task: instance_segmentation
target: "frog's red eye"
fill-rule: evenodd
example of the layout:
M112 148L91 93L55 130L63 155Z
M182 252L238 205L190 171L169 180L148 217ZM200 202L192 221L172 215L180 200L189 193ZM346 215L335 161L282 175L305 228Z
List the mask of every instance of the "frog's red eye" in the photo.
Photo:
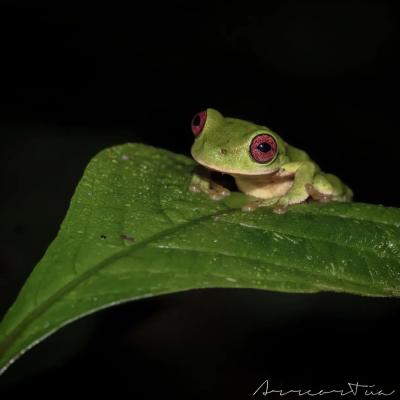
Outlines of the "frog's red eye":
M201 112L197 113L193 118L191 122L191 127L192 131L195 136L199 136L201 133L204 127L207 118L207 114L206 110Z
M260 134L255 136L252 141L250 147L250 153L254 160L259 163L266 163L272 161L275 157L277 153L277 144L275 140L271 135L267 134Z

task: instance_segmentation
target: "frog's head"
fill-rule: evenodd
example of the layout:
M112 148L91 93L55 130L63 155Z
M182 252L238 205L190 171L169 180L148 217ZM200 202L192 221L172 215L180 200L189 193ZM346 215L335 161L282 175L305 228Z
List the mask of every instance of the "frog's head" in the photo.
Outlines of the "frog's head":
M226 118L216 110L210 108L205 111L200 112L193 117L191 125L195 140L191 149L192 156L198 163L210 169L229 174L258 175L273 173L279 169L289 159L286 155L286 144L278 135L266 127L257 125L243 120L232 118Z

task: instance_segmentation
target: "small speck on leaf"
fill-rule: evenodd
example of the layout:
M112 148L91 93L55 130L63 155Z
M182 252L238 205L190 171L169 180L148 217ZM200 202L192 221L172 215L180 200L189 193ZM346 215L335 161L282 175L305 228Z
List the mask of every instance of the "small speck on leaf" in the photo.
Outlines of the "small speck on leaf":
M121 239L126 241L130 243L133 243L135 241L134 237L129 235L123 234L119 237L121 237Z

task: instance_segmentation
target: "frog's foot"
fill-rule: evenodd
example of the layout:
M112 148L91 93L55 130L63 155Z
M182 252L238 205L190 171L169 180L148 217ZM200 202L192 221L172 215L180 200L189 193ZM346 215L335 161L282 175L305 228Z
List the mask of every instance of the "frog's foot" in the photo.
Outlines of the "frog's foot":
M274 207L273 211L278 214L283 214L287 212L289 206L299 204L306 202L309 197L309 195L306 190L305 185L303 185L298 187L296 191L291 191L287 194L279 198Z
M283 214L287 212L289 204L285 204L279 203L274 207L273 212L277 214Z
M276 204L273 209L273 212L277 214L282 214L286 213L290 204L298 204L302 202L303 202L303 200L294 202L290 201L289 198L285 197L281 197L276 203Z
M302 199L299 201L290 201L290 199L285 197L275 197L268 199L260 199L252 201L246 204L242 207L242 211L250 212L255 210L260 207L269 207L273 206L273 212L279 214L284 214L287 210L290 204L296 204L306 201Z
M230 191L222 186L214 182L206 175L199 173L194 173L191 181L189 187L189 191L194 193L198 193L202 192L207 194L211 199L216 200L220 200L229 195L230 195Z
M249 202L242 206L242 211L249 212L255 211L256 209L260 207L261 203L261 202L257 200L255 201Z
M210 187L207 192L209 196L212 200L218 201L230 195L230 191L226 188L214 182L211 182Z
M196 193L204 192L205 193L213 200L218 201L230 195L230 191L222 186L214 183L215 182L209 182L211 183L203 184L195 183L191 183L189 187L189 191Z
M277 202L279 200L276 198L273 198L269 199L265 199L267 200L262 199L258 199L251 201L243 206L242 207L242 211L249 212L250 212L254 211L260 207L262 207L271 206Z
M329 202L334 200L334 195L330 194L323 193L317 190L313 184L309 183L308 182L305 186L306 190L309 195L311 199L320 202Z

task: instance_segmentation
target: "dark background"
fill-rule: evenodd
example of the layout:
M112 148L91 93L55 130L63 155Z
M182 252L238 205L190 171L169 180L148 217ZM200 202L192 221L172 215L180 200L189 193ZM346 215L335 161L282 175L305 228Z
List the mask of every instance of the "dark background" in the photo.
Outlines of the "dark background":
M191 6L173 0L166 5L67 7L18 6L2 3L0 10L0 122L1 139L0 317L12 303L27 276L56 234L86 163L103 147L130 141L138 141L188 154L192 139L189 123L193 114L209 106L219 109L222 113L267 125L292 144L306 150L324 170L337 174L354 190L355 200L399 207L398 187L399 115L398 109L399 33L399 10L386 2L264 2L262 9L245 4L221 6L199 2ZM398 343L400 302L395 299L377 299L338 294L296 295L245 290L202 290L144 300L110 309L71 324L20 358L0 380L0 394L4 399L26 394L102 394L125 393L131 398L248 398L267 377L276 388L343 389L348 381L376 385L388 391L400 388L397 370L391 366L399 357Z

